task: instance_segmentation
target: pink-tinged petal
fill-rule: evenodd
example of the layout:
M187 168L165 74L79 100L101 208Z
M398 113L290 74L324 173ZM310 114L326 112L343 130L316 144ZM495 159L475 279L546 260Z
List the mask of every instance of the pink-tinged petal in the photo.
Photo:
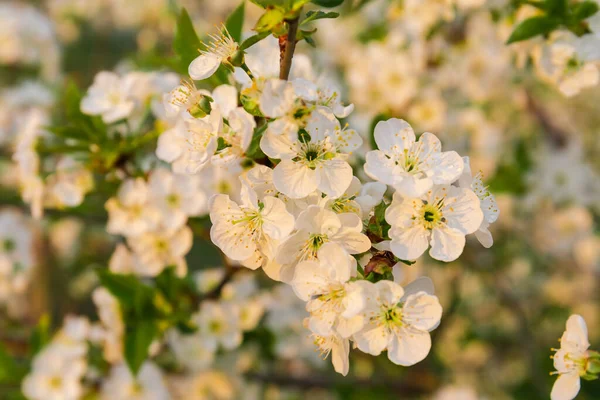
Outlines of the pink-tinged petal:
M459 257L463 250L465 245L465 238L464 234L454 229L447 227L442 227L433 229L431 241L431 248L429 253L432 258L442 261L448 262L456 260Z
M344 194L352 181L353 174L351 166L346 161L339 159L325 160L322 165L318 166L316 170L320 176L320 181L318 185L318 189L329 196L334 197L338 197Z
M320 182L320 176L317 172L302 164L289 160L282 160L275 168L273 172L273 182L278 191L293 199L299 199L307 196L316 190Z
M378 122L375 128L374 133L375 142L380 150L389 155L396 153L400 153L405 149L409 149L415 141L415 135L413 130L409 124L405 121L400 119L393 118L386 121L382 121Z
M391 240L390 247L393 253L399 258L405 260L413 260L418 258L426 251L429 246L429 242L430 232L422 226L417 225L404 229L396 229L393 227L389 232Z
M423 360L428 354L431 348L431 339L429 333L411 329L401 328L397 334L392 340L388 348L388 358L395 364L403 366L411 366Z
M190 63L188 70L190 77L194 80L203 80L208 78L213 75L221 64L220 58L214 55L209 53L205 53L200 55Z
M569 373L560 375L554 384L551 393L551 400L571 400L575 398L579 392L580 388L580 377L575 373Z

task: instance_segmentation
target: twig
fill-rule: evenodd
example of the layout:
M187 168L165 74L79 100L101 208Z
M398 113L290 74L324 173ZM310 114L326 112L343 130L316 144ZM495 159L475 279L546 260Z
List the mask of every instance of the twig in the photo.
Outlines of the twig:
M296 45L296 37L299 21L299 17L287 21L288 25L288 31L287 35L282 36L279 38L280 52L280 79L284 80L288 79L292 63L292 60Z
M550 141L557 147L562 148L566 146L569 135L570 134L555 124L544 109L537 103L529 91L525 91L527 108L535 118Z

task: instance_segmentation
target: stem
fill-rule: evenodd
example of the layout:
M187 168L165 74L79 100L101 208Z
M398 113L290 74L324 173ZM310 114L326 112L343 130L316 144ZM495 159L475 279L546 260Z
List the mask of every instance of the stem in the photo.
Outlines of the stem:
M251 71L248 66L247 66L245 62L241 64L241 67L246 73L251 80L254 80L254 77Z
M280 79L284 80L288 79L292 63L292 60L296 45L296 36L299 23L299 17L287 21L288 25L288 33L280 38L280 50L281 54L280 61ZM285 38L285 43L281 40Z

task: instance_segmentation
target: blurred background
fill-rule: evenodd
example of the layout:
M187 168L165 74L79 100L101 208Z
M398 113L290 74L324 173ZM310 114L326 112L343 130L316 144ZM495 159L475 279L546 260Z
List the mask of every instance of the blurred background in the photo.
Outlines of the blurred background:
M409 369L394 365L383 356L377 358L353 351L350 373L345 379L319 358L302 325L303 305L288 288L274 286L258 270L251 282L263 300L263 319L234 356L224 353L214 365L198 374L219 389L207 389L193 398L237 399L241 392L255 391L258 399L548 399L554 378L550 347L557 347L568 316L576 312L586 319L592 348L600 349L600 112L600 86L588 87L567 98L536 56L546 45L542 39L506 46L505 41L524 10L505 0L463 0L446 9L435 0L373 1L345 1L338 19L319 22L314 48L300 42L297 52L307 56L316 78L324 74L342 86L345 100L356 106L347 122L364 135L367 150L375 120L392 117L407 119L417 132L430 131L439 136L445 148L470 156L473 171L480 171L499 204L500 218L492 227L494 246L488 250L471 241L458 261L444 264L425 257L414 265L400 267L404 283L424 274L432 279L445 312L440 327L432 333L433 350L424 361ZM0 2L0 257L0 284L0 341L5 351L16 356L28 354L29 335L44 314L56 328L67 314L97 316L90 294L99 282L93 269L107 266L118 239L106 233L105 194L93 192L80 207L48 210L42 219L35 219L21 198L13 156L20 135L26 134L30 113L36 112L51 120L57 115L65 82L74 81L84 92L98 71L169 71L177 12L182 5L188 10L197 32L206 36L238 6L239 0L47 0ZM187 260L189 273L205 283L207 269L222 266L218 250L206 239L197 234ZM0 399L18 398L17 371L0 374ZM583 382L580 399L600 399L600 381ZM250 32L262 10L247 1L245 31ZM163 360L171 385L177 386L178 376L170 377L169 360ZM206 227L206 218L190 221L200 231Z

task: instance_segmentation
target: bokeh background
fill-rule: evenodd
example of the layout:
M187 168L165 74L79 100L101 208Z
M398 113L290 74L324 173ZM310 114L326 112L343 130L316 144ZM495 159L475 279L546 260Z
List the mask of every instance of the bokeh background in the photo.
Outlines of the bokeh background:
M411 368L395 366L384 356L376 358L357 352L351 354L351 372L345 379L335 374L328 362L319 359L302 325L303 306L288 289L274 286L257 271L254 283L264 291L265 316L234 357L226 354L204 376L223 390L192 398L237 399L241 392L256 391L256 398L281 399L547 399L554 379L550 348L556 346L569 314L578 313L587 321L592 348L600 349L600 112L600 87L590 87L569 98L562 94L531 56L544 44L540 39L508 46L504 43L520 16L510 1L459 1L450 14L435 1L348 1L340 8L341 18L319 22L314 48L300 42L297 52L308 56L314 76L326 75L340 83L346 100L357 107L348 122L364 135L367 147L375 120L392 116L408 120L417 132L434 131L447 148L469 156L474 170L481 170L501 209L499 221L492 226L495 245L486 250L473 240L457 262L442 263L426 258L401 270L405 282L422 275L431 276L444 309L442 324L432 334L433 348L427 359ZM42 315L49 315L52 326L58 327L66 314L97 316L89 293L99 284L94 269L106 266L118 240L105 232L107 217L102 194L92 193L79 208L47 210L43 219L34 219L20 197L12 156L18 136L26 129L27 113L34 109L53 117L66 81L73 81L85 91L99 70L168 71L178 6L186 7L198 32L206 35L222 23L239 2L235 0L47 0L0 2L0 254L19 251L19 268L0 271L0 338L4 351L16 356L28 354L29 334ZM210 242L197 235L187 260L191 275L222 265L220 254ZM17 371L0 374L0 399L18 398ZM580 399L600 399L600 381L583 382ZM249 32L262 10L247 2L245 30ZM199 218L191 223L202 231L207 219Z

